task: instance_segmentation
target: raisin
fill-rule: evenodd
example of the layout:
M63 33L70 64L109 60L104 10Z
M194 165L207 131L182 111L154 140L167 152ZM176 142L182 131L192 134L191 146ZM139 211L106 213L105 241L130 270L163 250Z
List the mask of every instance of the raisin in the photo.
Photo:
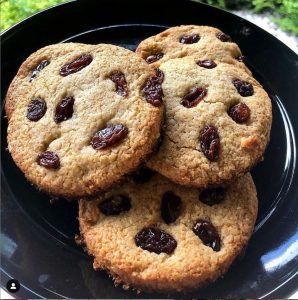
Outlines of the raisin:
M92 139L90 143L95 150L105 149L106 148L113 145L117 144L127 136L128 132L128 130L126 126L121 124L117 124L109 127L107 127L97 132Z
M47 105L44 99L37 97L39 98L35 98L28 104L27 111L27 117L30 121L34 121L35 122L41 119L45 114L47 109Z
M102 213L108 216L114 215L118 215L123 212L129 211L131 207L130 198L124 195L114 195L105 200L99 204L99 208Z
M245 65L247 62L247 60L245 56L243 55L241 55L235 58L240 62L243 62Z
M240 123L240 124L245 122L249 119L250 115L250 110L248 106L244 103L239 103L229 108L228 114L236 123Z
M38 66L34 69L29 80L29 82L32 82L46 66L49 65L50 62L47 60L42 60Z
M60 160L58 155L54 152L49 151L45 151L45 152L39 154L37 159L37 163L41 166L42 166L48 169L56 169L60 167Z
M154 176L156 172L145 167L140 167L133 175L132 173L132 178L134 182L138 184L142 184L147 182Z
M252 85L249 82L240 80L238 79L234 79L232 82L235 87L240 95L244 97L251 96L254 94L254 90Z
M156 107L160 107L162 105L163 91L161 85L163 78L163 73L159 70L158 72L160 76L154 76L147 79L143 87L143 92L146 99L148 103L149 103Z
M75 99L71 96L66 96L56 107L55 115L54 117L54 121L57 123L67 120L71 118L73 114L73 107Z
M204 154L210 161L214 161L218 156L219 152L220 144L219 136L216 128L212 125L207 125L201 130L200 135L201 148Z
M146 62L149 64L153 63L161 59L164 55L164 54L160 52L160 53L153 54L149 56L146 58Z
M198 34L193 34L189 35L184 35L180 37L179 42L183 44L190 44L197 43L199 41L200 37Z
M216 229L209 221L203 220L198 220L193 227L193 232L201 239L204 244L205 245L212 248L216 252L220 251L221 246L220 243L220 237Z
M217 38L223 42L232 42L232 40L230 36L222 32L218 32L216 35Z
M203 67L209 69L215 68L218 65L212 60L201 60L203 61L198 61L197 64L198 65L201 67Z
M87 54L84 54L82 55L73 61L69 63L68 63L61 67L59 74L64 77L77 72L81 70L87 66L91 63L93 59L91 55Z
M164 80L164 74L159 68L155 68L154 70L157 78L159 78L160 83L162 84Z
M181 210L181 198L176 195L173 192L169 191L165 193L164 192L161 203L161 215L164 221L168 224L176 221L176 219L180 216Z
M206 189L201 192L199 196L199 200L203 203L210 206L221 203L224 199L225 195L225 190L222 188L209 188L211 189Z
M191 108L197 106L203 99L207 94L207 89L200 87L195 87L191 89L189 93L184 96L181 102L182 105L187 108Z
M135 237L135 241L137 246L145 250L159 254L163 252L167 254L172 254L177 246L177 242L176 241L171 235L164 231L160 229L152 227L146 227L148 228L144 228L140 231L139 231Z
M110 75L110 79L115 83L116 89L116 93L121 96L126 97L128 96L128 89L127 82L125 76L122 72L115 72Z

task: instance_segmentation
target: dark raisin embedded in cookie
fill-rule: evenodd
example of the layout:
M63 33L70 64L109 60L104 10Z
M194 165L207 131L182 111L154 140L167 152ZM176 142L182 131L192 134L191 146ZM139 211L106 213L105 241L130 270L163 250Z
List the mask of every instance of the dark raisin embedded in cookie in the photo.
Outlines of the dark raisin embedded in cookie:
M197 34L193 34L189 35L184 35L179 38L179 42L183 44L191 44L196 43L200 40L200 36Z
M197 221L193 227L193 232L201 239L204 244L205 245L212 248L216 252L220 251L221 246L220 243L220 237L215 227L209 221L203 220L197 220Z
M29 82L32 82L46 66L49 65L50 62L47 60L42 60L39 64L33 71L29 80Z
M54 120L56 123L59 123L63 121L67 120L71 118L73 114L73 107L75 99L71 96L68 96L64 98L56 107L55 113Z
M73 61L69 63L68 63L61 67L59 74L64 77L74 73L78 72L87 66L91 63L93 59L91 55L89 54L84 54L82 55Z
M128 88L126 79L124 74L123 73L118 71L111 74L109 78L115 83L116 91L117 94L121 96L126 97L128 96Z
M187 108L191 108L197 106L203 99L207 94L207 89L200 87L194 87L184 96L181 102L182 105Z
M154 70L157 78L159 78L160 83L163 83L164 79L164 74L159 68L155 68Z
M218 65L212 60L200 60L197 62L197 66L198 64L201 68L202 67L209 69L215 68Z
M149 103L156 107L160 107L162 104L163 92L161 84L161 78L156 76L153 76L146 80L146 81L143 87L143 92L146 99L148 103Z
M218 156L220 147L220 141L217 129L212 125L207 125L201 130L200 135L201 148L204 154L210 161L214 161Z
M142 184L148 182L156 173L156 172L150 169L145 167L141 167L133 174L132 175L132 179L135 183L140 184Z
M239 55L241 56L236 57L236 60L240 61L238 62L243 62L245 65L247 62L247 58L243 55Z
M117 144L120 142L127 136L128 132L128 128L124 125L120 124L116 124L109 127L107 127L97 132L92 139L90 143L95 150L105 149L106 148Z
M238 79L234 79L232 82L235 87L240 95L244 97L252 96L254 94L254 90L252 85L249 82L240 80Z
M131 207L130 198L125 195L114 195L105 200L99 204L99 208L102 213L108 216L114 215L118 215L123 212L129 211Z
M218 32L216 35L216 36L220 41L225 42L232 42L232 40L230 36L229 35L222 32Z
M27 117L30 121L34 121L35 122L41 119L45 114L47 109L47 105L44 99L38 97L31 100L32 101L28 104L27 111Z
M144 228L140 231L139 231L135 237L135 241L137 246L145 250L159 254L163 252L167 254L172 254L177 246L177 242L176 241L171 235L164 231L160 229L152 227L146 227L148 228Z
M158 53L157 53L150 55L146 58L146 62L149 64L153 63L161 59L164 55L164 54L160 52Z
M37 159L37 163L41 166L42 166L48 169L58 169L60 166L60 160L58 155L54 152L49 151L45 151L45 152L39 154Z
M180 215L181 211L181 198L176 195L171 191L167 191L169 192L164 193L161 203L161 215L163 219L167 224L175 222Z
M228 114L236 123L240 123L240 124L245 122L249 119L250 115L250 110L248 106L244 103L239 103L235 105L234 105L229 109Z
M225 190L222 188L209 188L211 189L206 189L201 192L199 196L199 200L203 203L210 206L221 203L224 199L225 195Z

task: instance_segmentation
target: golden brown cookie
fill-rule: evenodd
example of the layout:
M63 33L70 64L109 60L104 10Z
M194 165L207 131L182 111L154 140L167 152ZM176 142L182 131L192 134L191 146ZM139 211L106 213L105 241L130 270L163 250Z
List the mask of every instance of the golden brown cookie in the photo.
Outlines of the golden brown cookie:
M190 189L176 185L160 175L156 175L149 181L143 184L127 182L108 192L103 196L88 200L79 200L79 218L81 234L88 252L94 257L94 269L106 269L113 277L116 283L142 290L167 291L180 291L199 287L203 284L214 281L226 271L237 256L246 245L252 233L257 213L257 199L255 186L250 175L246 174L227 187L210 190L204 190Z
M198 64L194 58L188 57L169 60L159 67L164 75L163 87L166 116L163 131L163 141L158 151L146 165L177 183L192 187L206 187L212 185L219 185L240 176L252 168L262 157L269 140L272 119L271 102L269 97L260 84L245 71L232 65L218 62L211 68L207 68L203 65Z
M113 45L84 45L70 51L66 44L64 52L58 44L60 53L52 57L49 63L38 75L30 89L19 97L16 107L11 116L8 129L8 146L14 160L29 180L39 188L53 194L68 197L74 197L90 195L100 190L105 190L136 168L152 150L158 139L163 115L162 92L159 80L148 65L133 52ZM28 77L32 76L31 68L27 68Z
M154 67L157 67L170 59L191 56L197 60L206 61L210 60L234 64L250 73L244 62L246 61L239 48L236 43L234 43L229 35L224 33L218 29L213 27L192 25L184 25L182 26L172 27L154 36L149 37L140 43L136 51L147 63Z

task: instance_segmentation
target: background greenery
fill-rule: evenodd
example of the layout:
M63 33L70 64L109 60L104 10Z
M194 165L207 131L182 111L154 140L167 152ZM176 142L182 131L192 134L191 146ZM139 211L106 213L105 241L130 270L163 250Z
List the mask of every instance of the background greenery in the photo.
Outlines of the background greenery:
M232 9L241 9L246 8L258 13L266 11L270 12L272 15L272 20L280 26L283 30L292 32L298 37L298 0L203 0L203 2L223 8Z
M291 32L298 36L298 0L201 0L203 2L223 8L230 9L242 9L244 8L249 9L257 13L267 11L271 13L273 21L279 25L283 30ZM1 20L0 27L1 31L8 28L17 22L38 11L43 9L67 1L65 0L0 0L1 10Z
M19 21L39 11L44 9L66 1L67 0L0 0L1 17L1 21L0 25L1 31L5 30Z

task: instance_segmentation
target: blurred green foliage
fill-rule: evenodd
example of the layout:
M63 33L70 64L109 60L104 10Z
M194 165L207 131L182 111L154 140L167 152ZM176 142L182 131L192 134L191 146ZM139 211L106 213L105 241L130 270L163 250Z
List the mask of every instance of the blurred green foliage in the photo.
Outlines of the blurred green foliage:
M294 33L298 36L298 0L283 0L281 5L279 9L279 13L281 14L282 18L276 18L274 19L276 23L280 25L282 29L290 31Z
M298 36L298 0L202 0L200 1L223 8L232 9L241 9L245 8L250 9L257 13L259 12L268 11L272 13L272 19L284 30L292 32ZM57 4L68 1L66 0L0 0L1 18L0 27L1 31L5 30L17 22L33 14L38 11Z
M241 9L245 8L250 9L257 13L261 12L268 11L272 14L272 20L280 26L283 30L292 32L298 37L298 0L202 0L202 2L217 6L221 8L234 9Z
M5 30L19 21L39 11L44 9L66 1L67 0L0 0L0 6L1 18L0 27L1 31Z

